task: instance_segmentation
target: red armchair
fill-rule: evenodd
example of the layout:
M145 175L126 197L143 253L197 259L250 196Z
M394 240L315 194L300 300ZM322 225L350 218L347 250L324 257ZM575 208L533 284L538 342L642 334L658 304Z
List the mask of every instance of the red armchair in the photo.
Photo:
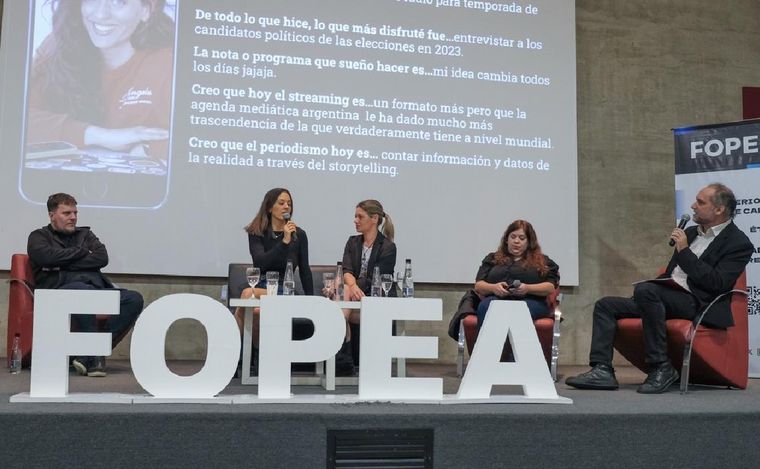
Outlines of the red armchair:
M34 278L28 256L24 254L13 254L11 263L8 316L7 345L7 356L11 357L11 350L15 334L19 334L20 338L22 355L22 366L29 367L31 359L33 319L33 298Z
M10 277L9 305L8 310L7 356L11 356L11 351L14 335L19 333L22 353L22 367L29 367L31 363L31 355L33 335L34 285L34 277L28 254L12 254ZM106 329L108 315L96 315L98 327L102 330ZM112 347L115 347L129 331L125 331L121 336L112 336Z
M687 392L689 382L710 385L718 385L746 389L748 381L748 300L746 290L746 271L737 280L732 290L721 295L731 295L731 311L735 325L724 330L709 328L700 324L704 313L694 321L679 319L667 319L668 353L671 361L681 374L681 392ZM618 327L614 347L632 364L643 371L647 371L647 365L644 360L643 341L643 329L641 319L633 318L618 319Z

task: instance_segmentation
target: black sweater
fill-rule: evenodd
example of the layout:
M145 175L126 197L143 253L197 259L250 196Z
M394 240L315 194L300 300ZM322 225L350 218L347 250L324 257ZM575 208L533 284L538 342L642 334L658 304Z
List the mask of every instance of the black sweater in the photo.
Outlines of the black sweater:
M305 295L314 295L313 281L308 256L308 239L305 231L297 227L295 239L291 238L291 242L287 245L283 241L283 232L274 232L269 229L261 236L250 234L248 236L250 252L254 266L261 269L262 279L267 271L279 271L279 283L283 281L288 259L292 261L294 267L298 269Z

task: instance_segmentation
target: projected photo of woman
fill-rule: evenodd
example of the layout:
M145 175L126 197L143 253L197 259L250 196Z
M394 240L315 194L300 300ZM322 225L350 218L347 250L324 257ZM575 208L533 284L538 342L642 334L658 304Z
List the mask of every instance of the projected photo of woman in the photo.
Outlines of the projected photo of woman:
M524 301L527 305L533 320L550 315L550 311L545 298L552 293L559 284L559 266L542 252L533 226L525 220L515 220L507 228L502 237L497 250L485 256L477 273L474 288L479 300L475 310L478 318L478 327L482 327L490 302L496 300Z
M34 40L38 43L42 34L49 30L34 54L28 103L28 124L26 130L26 168L65 169L83 172L100 171L165 175L168 160L173 74L174 22L166 12L171 12L175 1L167 9L165 0L37 0ZM42 21L44 11L51 15L49 24Z

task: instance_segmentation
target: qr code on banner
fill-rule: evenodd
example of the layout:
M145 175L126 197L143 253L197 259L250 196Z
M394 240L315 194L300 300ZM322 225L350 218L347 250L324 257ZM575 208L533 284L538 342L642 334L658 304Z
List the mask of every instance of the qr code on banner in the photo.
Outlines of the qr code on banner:
M751 285L747 287L748 289L748 315L760 315L760 287Z

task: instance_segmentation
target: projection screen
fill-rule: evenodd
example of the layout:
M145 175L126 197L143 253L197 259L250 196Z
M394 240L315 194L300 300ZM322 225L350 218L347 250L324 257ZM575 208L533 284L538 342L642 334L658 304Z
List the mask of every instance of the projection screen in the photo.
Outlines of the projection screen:
M495 250L508 223L523 218L535 225L543 251L560 265L563 285L578 285L577 165L574 1L340 0L217 1L168 0L162 11L151 10L162 1L6 1L0 55L2 161L0 175L7 219L0 227L0 268L8 269L12 252L25 252L28 232L49 222L44 203L51 192L69 192L79 200L80 225L89 225L110 250L107 272L192 276L225 276L228 263L250 261L244 226L253 218L267 189L286 186L294 196L293 220L308 233L311 264L331 264L340 259L347 237L354 234L353 215L357 202L377 198L394 220L399 268L411 257L417 282L472 283L483 256ZM118 52L126 39L139 52L124 62ZM128 18L116 6L136 3L137 18ZM151 35L136 36L159 22L162 27Z

